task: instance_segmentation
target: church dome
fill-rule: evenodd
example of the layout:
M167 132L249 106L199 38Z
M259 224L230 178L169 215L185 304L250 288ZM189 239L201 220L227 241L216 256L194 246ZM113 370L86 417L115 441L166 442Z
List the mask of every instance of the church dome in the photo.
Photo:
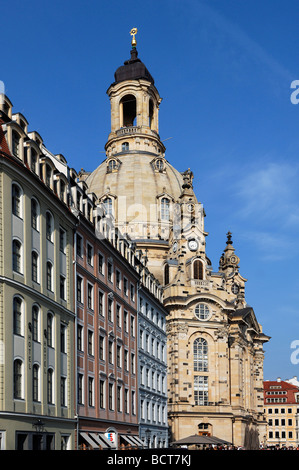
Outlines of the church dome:
M165 158L137 152L127 154L109 157L87 177L86 181L90 191L94 193L103 204L108 197L110 199L116 221L120 229L126 231L127 224L132 225L127 232L134 238L148 238L148 230L151 225L151 238L158 238L158 227L163 220L172 220L172 209L175 203L179 202L184 186L184 176L170 164ZM195 203L195 196L192 190L192 199Z

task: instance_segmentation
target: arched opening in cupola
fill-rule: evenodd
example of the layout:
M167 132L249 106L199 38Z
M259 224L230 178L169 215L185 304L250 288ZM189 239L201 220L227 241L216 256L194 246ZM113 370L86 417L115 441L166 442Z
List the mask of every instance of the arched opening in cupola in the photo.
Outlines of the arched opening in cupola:
M123 97L120 102L120 117L121 121L120 123L120 127L126 127L135 126L136 124L137 107L136 100L135 96L130 94Z

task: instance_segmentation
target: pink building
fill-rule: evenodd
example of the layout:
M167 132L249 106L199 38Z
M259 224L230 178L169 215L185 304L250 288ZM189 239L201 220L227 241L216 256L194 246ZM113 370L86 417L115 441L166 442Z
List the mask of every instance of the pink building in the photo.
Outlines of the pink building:
M134 252L127 240L98 238L93 225L82 215L76 234L75 253L75 282L77 313L77 409L79 427L77 439L79 447L94 446L94 438L100 447L120 448L130 441L141 444L138 438L138 400L137 363L137 289L139 274L133 266Z

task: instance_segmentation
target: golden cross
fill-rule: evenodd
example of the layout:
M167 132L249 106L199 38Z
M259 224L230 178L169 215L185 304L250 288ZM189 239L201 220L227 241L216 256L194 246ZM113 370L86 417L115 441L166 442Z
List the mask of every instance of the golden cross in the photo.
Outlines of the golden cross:
M136 29L138 28L132 28L130 32L130 33L133 38L132 39L132 47L136 47L137 43L136 38L135 40L135 35L136 35L138 30Z

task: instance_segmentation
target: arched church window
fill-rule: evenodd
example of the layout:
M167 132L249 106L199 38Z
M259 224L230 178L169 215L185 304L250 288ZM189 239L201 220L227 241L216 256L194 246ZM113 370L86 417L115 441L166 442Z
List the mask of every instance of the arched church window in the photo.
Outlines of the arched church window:
M194 365L193 370L197 372L199 371L203 372L207 372L208 370L208 344L206 340L202 338L196 338L193 344L193 363Z
M108 197L106 197L103 202L105 210L107 215L110 214L111 216L112 212L112 199Z
M170 216L170 204L169 199L165 198L162 198L161 203L161 219L164 220L169 220Z
M165 285L169 284L169 266L167 263L164 268L164 283Z
M129 150L129 144L128 142L124 142L122 145L122 151L124 152Z
M196 317L200 320L205 320L209 318L210 314L210 310L208 305L201 303L199 304L197 304L195 308L195 313Z
M134 95L125 95L120 102L120 103L122 110L122 114L121 119L122 117L121 127L126 127L135 126L136 124L136 114L137 116L136 110L137 106L136 105L136 99Z
M193 264L193 279L200 280L204 279L203 278L203 265L201 261L199 260L195 260Z

